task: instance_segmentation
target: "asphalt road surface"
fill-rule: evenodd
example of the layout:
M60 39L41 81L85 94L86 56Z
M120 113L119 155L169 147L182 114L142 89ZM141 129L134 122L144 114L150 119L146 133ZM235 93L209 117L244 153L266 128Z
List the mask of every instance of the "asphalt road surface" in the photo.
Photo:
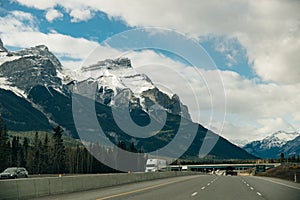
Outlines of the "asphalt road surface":
M162 199L165 200L171 199L172 200L200 199L223 200L261 200L265 199L270 200L280 200L284 199L289 200L300 200L300 184L282 180L269 178L234 176L198 175L200 176L189 176L179 177L143 182L111 187L88 191L40 198L38 199L51 200L58 199L69 200L83 200L87 199L96 200L158 200Z

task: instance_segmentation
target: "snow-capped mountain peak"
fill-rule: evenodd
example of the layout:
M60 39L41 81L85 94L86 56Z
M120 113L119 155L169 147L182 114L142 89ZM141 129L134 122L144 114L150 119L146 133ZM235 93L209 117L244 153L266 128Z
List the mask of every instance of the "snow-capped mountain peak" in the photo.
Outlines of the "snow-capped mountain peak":
M272 134L272 136L276 136L279 139L286 142L294 139L298 136L299 136L299 132L295 131L297 132L288 132L284 131L280 130L282 131L278 131Z
M274 147L281 147L287 142L283 140L282 140L277 137L273 135L272 135L270 136L269 136L262 140L260 147L263 149L270 149Z
M158 103L162 108L171 113L180 115L186 118L190 119L187 107L181 103L177 95L169 92L165 92L156 87L146 74L139 73L132 67L130 59L126 58L118 58L116 59L107 59L103 61L99 61L95 64L82 67L80 71L76 75L75 80L77 80L79 84L88 80L93 80L97 82L98 88L97 100L105 105L114 106L126 106L126 102L129 101L131 108L141 108L145 111L148 111L154 105Z
M62 70L62 66L59 60L49 50L45 45L40 45L33 47L27 48L19 51L13 52L8 51L4 48L1 39L0 41L0 88L8 90L12 90L16 94L20 96L26 96L29 90L33 87L37 85L52 86L52 87L60 90L62 89L61 78L57 76L57 73Z
M259 157L266 158L274 158L279 157L280 153L291 154L290 147L294 145L296 143L298 147L299 145L299 140L300 134L299 132L295 132L277 131L271 135L261 140L254 141L247 144L243 147L246 151L255 155ZM293 152L297 152L297 150L293 150Z
M101 61L99 61L95 64L90 64L92 65L82 67L83 72L84 71L87 71L103 69L108 69L112 70L125 69L132 68L130 59L126 58L118 58L114 59L108 59Z
M83 81L92 78L97 80L99 88L109 89L113 90L114 94L118 94L122 90L129 88L135 95L139 96L144 91L155 88L155 87L149 78L144 74L137 73L131 65L131 61L127 58L119 58L115 59L107 59L103 61L99 61L95 64L90 65L87 67L82 67L81 72L77 73L78 75L75 79L79 81Z
M261 148L266 149L270 149L274 147L281 147L287 143L287 142L296 138L296 137L300 134L296 132L292 132L278 131L267 137L261 141Z

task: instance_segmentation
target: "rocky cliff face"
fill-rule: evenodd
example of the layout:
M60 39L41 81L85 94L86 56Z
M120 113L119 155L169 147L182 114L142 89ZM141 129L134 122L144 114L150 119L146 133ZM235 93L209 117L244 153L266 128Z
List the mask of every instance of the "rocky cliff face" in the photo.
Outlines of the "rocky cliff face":
M162 92L157 88L153 88L142 92L141 96L144 98L144 103L146 108L151 111L152 109L156 107L151 107L156 104L156 103L161 106L169 112L175 114L179 115L187 119L190 119L190 117L187 106L182 104L178 96L179 95L174 94L171 98L169 96Z
M57 75L58 70L62 70L62 66L58 59L50 52L46 46L41 45L16 52L8 52L2 53L3 60L5 61L0 68L0 76L5 78L7 83L11 86L16 87L22 90L26 93L34 86L37 85L51 86L55 88L59 88L62 89L62 84L61 80ZM6 61L3 59L7 59Z
M187 106L182 104L178 95L165 93L155 86L147 75L138 73L134 69L131 65L131 61L126 58L120 58L113 60L109 59L97 62L97 63L87 67L83 67L80 79L86 81L93 81L97 83L97 101L106 105L116 107L129 107L129 109L142 109L150 114L154 110L161 109L173 114L179 115L187 119L190 119L190 117ZM84 80L85 74L94 74L93 78L89 77L85 80Z
M0 37L0 52L8 52L6 48L5 48L1 39Z

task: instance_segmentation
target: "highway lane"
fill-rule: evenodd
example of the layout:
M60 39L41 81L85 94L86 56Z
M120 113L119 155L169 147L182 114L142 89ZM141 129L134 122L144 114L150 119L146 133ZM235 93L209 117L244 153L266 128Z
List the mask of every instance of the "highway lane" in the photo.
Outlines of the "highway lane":
M300 199L300 185L299 183L295 183L288 181L279 179L262 177L254 177L251 176L247 177L242 177L242 181L247 185L249 184L248 188L249 187L252 187L257 189L257 191L261 193L264 197L266 199L271 199L269 200L276 199L282 199L293 200Z
M216 176L204 177L203 176L196 178L188 180L190 181L180 182L174 183L166 186L139 192L130 194L126 194L117 196L114 195L102 198L98 198L98 200L112 199L114 200L118 199L127 200L138 200L145 199L143 200L170 199L174 200L191 199L207 199L218 200L216 199L225 200L235 200L233 199L241 200L262 200L263 198L254 191L244 185L239 177Z
M146 200L169 199L175 200L190 199L209 199L218 200L216 199L229 200L259 200L266 199L275 200L279 199L298 200L300 199L300 184L275 179L254 177L230 176L198 175L200 176L191 176L179 177L143 182L106 188L101 189L54 196L41 198L46 200L63 199L65 200L70 199L74 200L91 199L104 200L108 199L113 200Z

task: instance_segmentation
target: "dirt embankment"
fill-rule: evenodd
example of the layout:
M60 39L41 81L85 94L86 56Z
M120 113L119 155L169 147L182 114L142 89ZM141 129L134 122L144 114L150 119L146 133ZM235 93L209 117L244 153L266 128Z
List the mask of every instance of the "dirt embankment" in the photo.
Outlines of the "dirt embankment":
M275 168L270 169L265 172L259 173L255 175L260 176L262 176L273 177L287 180L294 181L295 181L295 175L296 173L296 177L297 183L300 183L300 163L295 163L297 164L283 164Z

